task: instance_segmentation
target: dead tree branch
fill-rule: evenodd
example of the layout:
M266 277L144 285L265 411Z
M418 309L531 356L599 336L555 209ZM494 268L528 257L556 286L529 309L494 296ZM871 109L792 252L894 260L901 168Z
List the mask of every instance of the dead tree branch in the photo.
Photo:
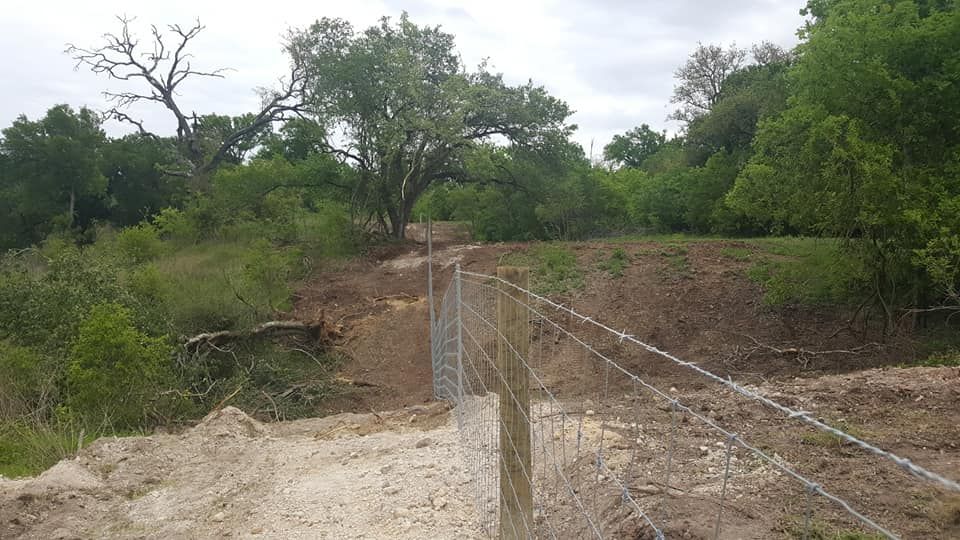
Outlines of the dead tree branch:
M316 342L325 345L331 345L341 337L341 330L327 321L322 319L317 321L309 322L290 320L269 321L257 325L250 329L235 331L228 330L199 334L185 340L183 346L187 351L194 352L205 346L215 348L220 344L230 341L264 337L273 337L298 334L307 336Z
M857 355L872 349L880 348L881 344L874 342L867 343L850 349L819 350L813 350L797 347L778 347L764 343L749 335L737 332L728 332L750 340L754 346L743 347L737 346L733 356L741 360L749 359L753 354L765 352L783 356L794 355L804 370L807 368L813 357L835 355Z
M153 102L161 104L172 113L177 123L176 139L180 151L190 166L189 172L175 171L177 176L201 176L216 169L232 149L256 136L270 125L291 115L301 115L306 107L304 97L305 69L295 63L289 76L281 81L279 90L262 90L263 104L252 120L224 138L212 155L205 155L202 146L202 127L196 115L188 115L179 104L178 87L187 79L193 77L223 78L229 67L207 70L194 68L192 61L194 56L187 51L189 45L205 28L198 19L192 26L168 25L166 34L151 25L152 44L143 46L129 28L134 19L117 16L121 32L103 34L103 45L89 48L68 44L65 52L76 61L75 70L85 66L92 72L117 81L140 81L145 89L119 92L106 91L102 94L115 105L106 116L135 125L141 134L149 134L141 122L120 111L137 102ZM166 39L171 36L175 38L169 47Z

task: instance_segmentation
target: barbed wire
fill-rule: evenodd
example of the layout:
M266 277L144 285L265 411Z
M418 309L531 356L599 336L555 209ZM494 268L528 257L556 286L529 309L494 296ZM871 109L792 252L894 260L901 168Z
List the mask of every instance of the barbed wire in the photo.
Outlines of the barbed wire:
M819 484L807 478L768 454L750 444L736 433L730 431L636 375L622 368L615 362L578 337L527 304L526 306L531 312L602 360L608 365L617 369L638 384L670 403L671 407L689 414L725 437L726 443L726 457L730 456L730 445L735 443L803 484L809 492L820 495L840 506L851 515L863 523L892 540L899 540L898 536L854 508L845 500L828 492ZM546 389L539 377L521 357L520 361L530 374L544 390L552 400L556 400L555 396ZM726 481L729 477L729 462L727 461L723 479L725 492ZM464 281L477 286L497 290L489 285L472 281ZM663 533L651 522L659 540ZM506 345L519 357L517 352L507 341ZM644 519L648 518L637 506L637 510ZM719 524L716 531L715 538L719 538ZM484 319L484 322L496 328L491 322ZM636 501L626 494L635 506ZM621 488L627 492L627 488L621 484ZM721 514L718 512L717 524Z
M584 323L589 323L605 331L618 337L620 342L627 341L633 343L678 365L685 367L727 387L737 393L779 411L791 419L797 419L820 430L831 434L866 451L887 459L915 476L934 482L952 491L960 492L960 483L942 476L918 465L907 459L862 440L844 431L811 417L809 412L795 409L779 403L763 395L745 388L728 378L724 378L709 371L692 362L682 360L671 354L644 342L623 331L618 331L587 316L582 315L570 308L511 283L498 277L465 271L457 268L457 275L474 277L498 282L522 292L537 300L558 310L566 312ZM614 367L630 377L637 377L612 360L606 359Z
M620 496L620 506L631 511L657 540L663 539L669 517L666 501L671 488L678 429L678 415L687 414L723 437L723 472L713 538L719 538L734 447L740 447L804 486L803 524L804 538L812 531L813 496L824 497L864 525L892 540L898 536L777 457L773 456L623 366L571 331L588 323L622 345L632 344L723 385L735 393L889 461L914 476L948 490L960 491L960 484L810 416L808 411L796 410L637 339L625 330L619 331L563 305L496 276L463 271L457 266L441 300L438 315L431 317L431 349L436 397L454 402L458 427L471 454L478 507L483 525L489 534L496 534L496 510L507 511L510 530L500 532L518 538L533 538L539 531L551 538L570 537L569 524L562 520L561 497L567 497L572 505L567 512L579 515L585 528L576 534L604 538L606 534L601 513L601 478ZM670 429L659 508L662 517L657 521L631 492L630 479L636 470L641 428L639 404L635 408L637 437L628 462L619 473L604 450L608 414L601 412L597 450L582 451L590 444L584 429L586 403L577 418L550 388L533 364L535 357L542 369L545 328L553 332L555 348L562 338L583 352L585 361L590 355L602 361L602 390L597 390L600 404L607 400L611 374L626 378L633 386L637 404L642 389L669 405ZM505 428L501 412L505 399L514 404L525 403L512 390L488 349L503 346L502 354L510 354L540 394L537 415L527 397L527 407L511 407L531 429L534 460L518 472L535 493L536 518L522 514L515 520L503 496L518 502L521 498L511 477L501 477L505 452L519 453L518 443ZM501 331L498 317L486 315L503 302L512 302L530 314L524 324L537 321L540 334L538 338L539 353L521 353ZM595 470L596 489L586 485L581 472L584 456ZM567 448L568 426L575 426L575 452L569 464ZM551 310L567 316L569 329L545 314ZM522 294L526 302L506 292L505 286ZM489 427L499 425L500 438ZM547 417L542 413L545 406L551 410ZM560 434L556 434L556 421L560 422ZM499 405L490 398L499 394Z

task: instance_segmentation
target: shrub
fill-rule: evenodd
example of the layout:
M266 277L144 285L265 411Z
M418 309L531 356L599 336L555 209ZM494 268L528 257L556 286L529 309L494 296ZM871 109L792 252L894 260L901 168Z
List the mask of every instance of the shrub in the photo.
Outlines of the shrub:
M173 208L164 208L158 215L154 217L154 224L161 238L178 245L192 244L197 242L201 236L196 221L184 212Z
M292 261L296 259L296 253L284 252L274 249L264 240L253 244L243 257L243 280L246 289L257 303L272 310L285 309L289 307L291 290L288 284L291 278L292 270Z
M754 242L774 257L763 257L748 270L748 277L764 286L764 303L774 306L796 304L816 305L849 303L858 299L864 293L863 288L867 275L861 260L842 250L839 241L805 238L778 238L759 240Z
M149 223L142 223L137 225L123 229L117 236L117 246L124 257L135 263L139 263L155 259L163 253L165 247L160 238L158 229Z
M89 256L74 248L62 250L47 262L45 272L13 266L0 269L0 340L5 338L45 350L59 350L75 338L78 325L94 304L109 302L130 304L130 296L118 282L119 269L109 258Z
M31 416L41 416L55 405L58 395L58 384L62 375L58 365L48 357L26 347L22 347L5 341L0 341L0 421Z
M68 408L90 426L101 422L116 427L127 428L145 425L148 408L158 395L158 390L165 387L171 380L169 369L170 348L160 339L151 338L142 333L133 325L130 313L118 304L96 305L80 326L78 337L72 349L71 359L67 370Z

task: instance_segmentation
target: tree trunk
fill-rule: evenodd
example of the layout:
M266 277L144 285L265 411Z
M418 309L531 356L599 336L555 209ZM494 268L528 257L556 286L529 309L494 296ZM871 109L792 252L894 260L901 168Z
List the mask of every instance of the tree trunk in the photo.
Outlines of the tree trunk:
M69 195L69 218L68 225L72 228L74 224L75 219L75 215L76 197L75 191L72 187Z

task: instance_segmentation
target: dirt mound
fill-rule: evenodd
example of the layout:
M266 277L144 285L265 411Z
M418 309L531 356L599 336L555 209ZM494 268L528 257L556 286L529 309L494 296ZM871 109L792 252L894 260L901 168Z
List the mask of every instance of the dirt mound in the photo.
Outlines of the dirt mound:
M248 416L241 410L231 406L211 412L195 427L189 431L188 436L193 437L239 437L256 438L266 435L268 431L262 423Z
M267 425L257 422L238 409L229 406L210 415L196 427L178 435L100 439L70 460L65 460L35 479L0 481L0 538L44 539L105 538L199 538L228 537L261 538L479 538L472 506L457 435L442 404L373 414L353 414Z

